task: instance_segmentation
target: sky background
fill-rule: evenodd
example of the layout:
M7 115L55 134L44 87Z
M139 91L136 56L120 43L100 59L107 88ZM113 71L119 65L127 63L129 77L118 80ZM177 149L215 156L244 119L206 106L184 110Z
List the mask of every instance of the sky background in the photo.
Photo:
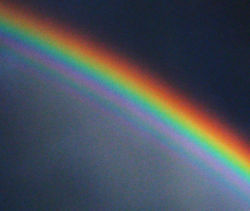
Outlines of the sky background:
M100 41L133 59L140 64L148 65L154 71L160 74L170 84L192 96L200 103L206 105L207 109L217 113L224 118L242 133L248 135L249 125L249 61L248 43L249 39L249 28L248 13L249 5L246 0L232 1L201 1L197 0L183 1L149 1L111 0L104 1L56 0L27 0L23 1L14 0L17 4L31 8L44 16L48 16L85 34L90 34Z
M102 107L106 102L99 104L90 100L89 96L83 94L84 104L56 88L52 82L42 80L26 73L33 68L25 63L23 56L2 45L0 51L0 69L1 117L0 121L1 143L0 153L3 164L1 175L0 209L5 210L212 210L244 210L250 203L239 193L204 166L197 169L193 163L185 159L179 154L159 144L159 137L139 128L135 128L118 116L111 116L112 111ZM14 0L14 2L40 14L45 17L50 17L85 34L90 34L98 40L133 59L140 64L145 64L176 88L184 91L206 107L207 111L217 113L243 135L248 135L249 125L248 21L247 14L248 8L247 1L134 1L124 1L34 0Z

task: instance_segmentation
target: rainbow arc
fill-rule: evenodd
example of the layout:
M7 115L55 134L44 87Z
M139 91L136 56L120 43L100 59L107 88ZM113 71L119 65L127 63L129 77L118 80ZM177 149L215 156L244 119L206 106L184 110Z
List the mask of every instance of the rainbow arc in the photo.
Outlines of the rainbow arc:
M144 66L135 64L127 59L123 58L116 53L104 47L93 41L88 37L75 33L64 26L46 19L43 19L33 14L27 14L22 10L2 3L0 6L0 38L5 45L27 58L32 59L35 65L39 65L41 74L44 71L52 77L60 79L61 83L69 87L79 93L81 89L91 90L98 95L102 96L117 106L121 111L126 110L136 116L136 118L144 122L148 129L152 127L167 139L162 138L162 144L166 146L171 145L169 139L176 143L187 152L206 163L223 177L248 193L250 193L250 158L249 147L240 135L236 134L225 122L220 121L218 117L213 114L205 113L203 108L195 103L195 101L186 97L170 87L158 77L153 75Z

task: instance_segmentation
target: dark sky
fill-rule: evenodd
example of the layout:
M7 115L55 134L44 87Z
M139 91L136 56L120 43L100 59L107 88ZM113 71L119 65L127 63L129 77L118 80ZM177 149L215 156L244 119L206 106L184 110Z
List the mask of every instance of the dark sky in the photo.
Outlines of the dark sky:
M248 135L249 125L249 85L250 79L248 71L249 64L248 39L249 32L248 15L249 4L247 0L229 1L202 1L198 0L182 1L147 1L113 0L101 1L93 0L89 1L71 0L28 0L24 1L14 0L20 4L35 9L43 16L49 16L84 33L90 33L96 38L132 58L139 63L145 64L164 77L166 81L178 88L184 90L202 104L225 119L244 135Z

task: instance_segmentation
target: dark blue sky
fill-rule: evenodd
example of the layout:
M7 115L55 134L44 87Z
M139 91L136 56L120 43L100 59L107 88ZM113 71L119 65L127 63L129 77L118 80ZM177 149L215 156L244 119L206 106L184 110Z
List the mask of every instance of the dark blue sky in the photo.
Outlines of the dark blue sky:
M243 134L248 135L249 125L249 75L248 70L249 66L248 37L249 32L248 15L249 4L245 0L233 1L201 1L197 0L185 1L146 1L114 0L102 1L96 0L86 1L74 0L70 1L66 0L30 0L24 1L14 0L16 2L37 10L43 16L49 16L82 32L93 34L96 38L141 63L149 65L155 71L164 77L166 81L178 88L185 91L206 106L210 110L219 114Z
M175 147L175 141L167 136L162 135L155 130L143 130L143 123L134 124L111 110L108 102L100 98L104 103L93 102L88 94L81 95L82 102L55 87L54 81L42 80L29 72L37 72L38 67L31 64L32 60L26 59L15 51L8 48L1 47L0 56L0 89L1 97L0 106L1 170L0 209L10 211L14 210L29 211L37 210L110 211L147 210L158 211L175 210L179 211L192 210L223 210L227 211L244 210L250 206L249 198L239 189L226 180L202 161L197 159L192 160L192 155L187 156L179 147ZM129 120L133 114L128 112L127 116Z

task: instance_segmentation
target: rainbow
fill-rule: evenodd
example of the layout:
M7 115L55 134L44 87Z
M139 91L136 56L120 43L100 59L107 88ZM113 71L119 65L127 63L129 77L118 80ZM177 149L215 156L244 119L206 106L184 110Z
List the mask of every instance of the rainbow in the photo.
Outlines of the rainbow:
M158 77L153 75L145 66L140 66L109 49L96 41L54 22L49 19L45 19L31 13L27 14L20 8L0 3L0 38L1 44L6 46L22 56L29 62L31 58L33 67L32 73L47 80L55 80L63 89L68 91L80 100L83 93L88 93L92 96L100 96L106 100L108 106L114 113L121 114L130 121L143 123L145 131L157 132L161 138L161 144L176 150L181 150L189 157L196 160L198 165L205 164L222 178L242 191L248 196L250 192L250 158L249 147L240 135L236 134L232 128L214 114L204 112L204 108L194 101L171 87Z

